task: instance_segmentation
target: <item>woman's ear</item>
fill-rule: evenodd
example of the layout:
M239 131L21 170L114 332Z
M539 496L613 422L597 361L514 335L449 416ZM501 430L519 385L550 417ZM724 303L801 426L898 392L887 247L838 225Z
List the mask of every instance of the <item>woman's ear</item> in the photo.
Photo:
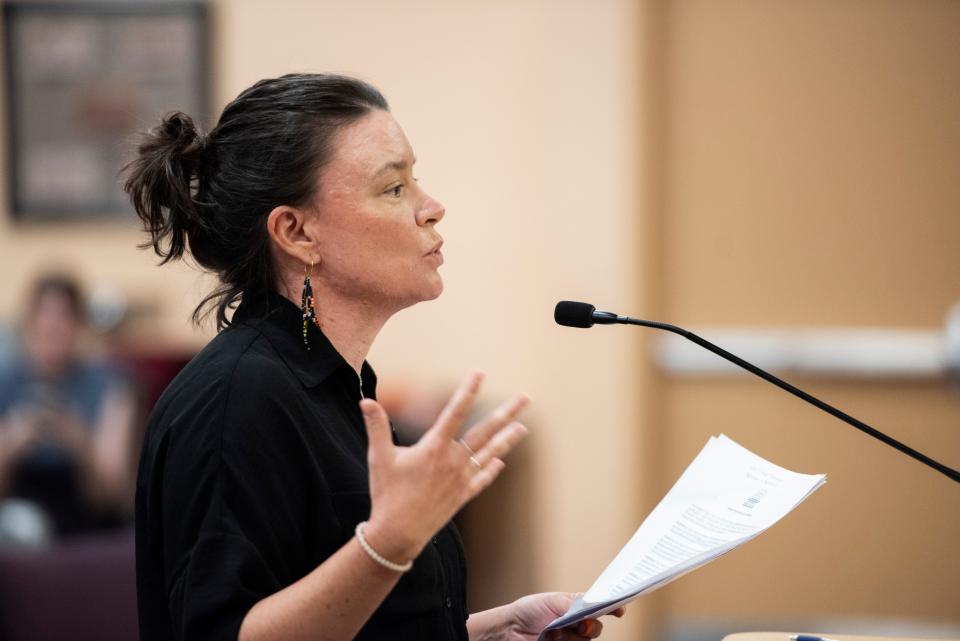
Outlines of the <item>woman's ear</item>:
M305 224L311 213L303 209L284 205L280 205L271 210L267 219L267 230L272 242L281 255L289 256L302 264L308 264L316 259L316 240L311 233L310 226Z

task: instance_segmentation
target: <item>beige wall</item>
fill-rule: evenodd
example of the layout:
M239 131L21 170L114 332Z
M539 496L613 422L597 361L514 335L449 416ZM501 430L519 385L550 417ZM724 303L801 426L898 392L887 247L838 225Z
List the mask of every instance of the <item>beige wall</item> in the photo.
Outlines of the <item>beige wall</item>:
M525 588L584 590L638 523L639 485L634 481L640 444L635 407L637 372L629 334L578 334L554 326L551 312L557 299L580 296L622 305L635 298L639 279L632 266L636 229L636 10L628 0L603 2L345 2L231 0L214 5L214 109L260 78L295 71L327 70L359 75L382 88L417 151L420 182L447 206L447 216L438 229L446 236L445 296L400 315L383 332L371 356L385 385L397 380L426 388L446 388L471 367L487 370L489 399L525 389L536 401L528 419L535 428L524 459L534 499L522 508L533 512L529 547L504 549L504 557L528 556L534 572L517 585L504 587L503 600L515 598ZM162 335L175 342L200 343L206 337L189 331L185 317L206 285L188 268L153 268L151 256L132 248L138 239L133 229L20 229L4 221L0 233L0 268L17 284L50 256L77 265L84 275L117 283L132 294L156 297L163 309ZM642 620L639 607L629 621L611 624L609 638L632 638ZM13 291L2 291L0 312L9 313L15 301ZM475 565L474 576L497 573L496 564Z
M657 289L656 315L685 326L843 326L942 328L947 307L960 298L960 5L947 1L688 2L660 3L658 137L651 141L662 161L652 242L658 258L649 273ZM753 450L795 470L829 473L828 484L790 517L744 549L666 588L656 601L664 624L719 619L759 620L837 616L885 620L900 618L960 622L960 486L757 379L662 378L651 392L660 437L659 490L666 488L709 435L722 431ZM796 383L955 467L960 466L960 397L942 381L874 383L807 378Z

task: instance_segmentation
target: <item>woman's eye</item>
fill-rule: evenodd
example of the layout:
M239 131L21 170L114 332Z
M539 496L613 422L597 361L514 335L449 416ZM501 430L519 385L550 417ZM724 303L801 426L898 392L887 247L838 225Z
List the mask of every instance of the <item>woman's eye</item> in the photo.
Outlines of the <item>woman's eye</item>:
M394 197L398 197L402 194L403 184L399 184L389 189L387 193Z

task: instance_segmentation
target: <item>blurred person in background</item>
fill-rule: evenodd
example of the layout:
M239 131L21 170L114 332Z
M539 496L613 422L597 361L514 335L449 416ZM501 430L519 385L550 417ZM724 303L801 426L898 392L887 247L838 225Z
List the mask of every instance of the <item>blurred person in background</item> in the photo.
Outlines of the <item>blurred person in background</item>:
M528 400L519 394L467 426L482 376L470 374L426 433L412 446L400 447L383 408L376 400L376 378L365 358L377 334L394 312L441 295L441 239L435 228L446 212L416 183L413 150L378 90L363 82L342 76L294 74L258 82L226 106L215 129L204 136L185 113L172 113L145 138L128 170L126 188L157 252L167 262L189 252L198 263L218 275L221 285L194 311L195 322L208 302L216 312L219 334L184 368L158 401L149 422L138 474L136 508L138 600L142 640L378 639L535 641L541 629L566 610L576 595L559 592L529 595L502 607L467 615L465 592L465 561L460 536L450 519L502 471L502 458L527 432L515 419ZM588 620L571 629L552 631L550 640L598 637L600 621Z
M78 283L67 275L49 275L39 278L31 287L22 318L19 348L10 362L0 364L0 504L36 506L57 537L118 525L129 512L133 487L132 478L131 441L136 411L134 395L119 371L105 362L85 358L80 351L86 322L83 299Z

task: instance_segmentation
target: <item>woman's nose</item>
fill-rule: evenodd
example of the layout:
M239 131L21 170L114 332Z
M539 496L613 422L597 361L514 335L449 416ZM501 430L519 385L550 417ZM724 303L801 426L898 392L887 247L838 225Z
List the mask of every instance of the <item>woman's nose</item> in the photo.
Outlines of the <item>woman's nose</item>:
M424 194L425 198L418 211L417 218L418 225L436 224L445 216L445 209L443 205L428 195Z

